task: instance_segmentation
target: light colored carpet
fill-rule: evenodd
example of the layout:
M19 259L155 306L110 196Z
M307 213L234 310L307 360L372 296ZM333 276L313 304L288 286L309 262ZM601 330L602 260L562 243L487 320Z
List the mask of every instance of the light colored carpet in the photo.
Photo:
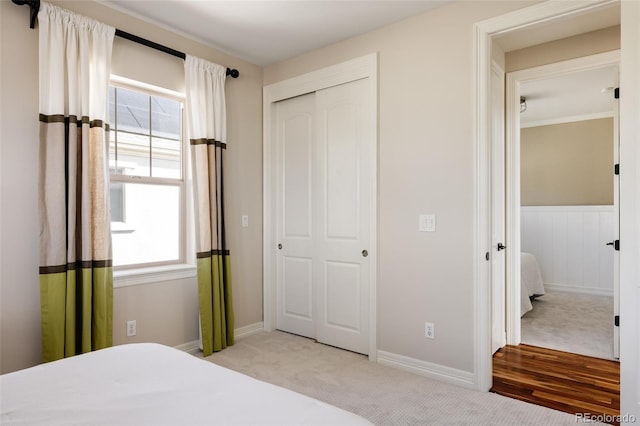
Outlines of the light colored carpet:
M317 343L312 340L277 331L272 333L262 332L237 341L235 345L204 359L258 379L284 387L326 402L357 414L378 425L576 425L576 419L573 415L493 394L465 389L396 369L372 363L364 356Z
M521 343L606 359L613 359L613 298L606 296L589 295L556 291L548 291L545 295L533 301L533 310L525 314L521 319Z

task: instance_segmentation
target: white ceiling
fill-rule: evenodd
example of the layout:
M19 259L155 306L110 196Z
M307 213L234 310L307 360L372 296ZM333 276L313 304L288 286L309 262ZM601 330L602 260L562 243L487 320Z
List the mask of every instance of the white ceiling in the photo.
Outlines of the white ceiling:
M101 0L102 4L171 29L176 32L214 47L257 65L264 66L364 33L411 16L426 12L452 1L420 0L300 0L296 1L268 0L256 1L234 0Z
M614 66L601 68L527 82L520 85L520 95L526 98L527 110L520 114L521 125L528 126L544 124L561 119L590 118L611 114L616 106L616 103L612 89L618 86L618 68Z

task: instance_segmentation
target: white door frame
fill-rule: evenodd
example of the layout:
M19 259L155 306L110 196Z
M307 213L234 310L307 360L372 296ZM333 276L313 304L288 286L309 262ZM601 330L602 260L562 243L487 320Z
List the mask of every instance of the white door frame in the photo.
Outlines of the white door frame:
M377 226L377 163L378 159L377 138L378 107L377 94L377 52L365 56L263 87L263 291L264 331L274 331L276 326L276 284L275 257L276 243L274 198L275 190L275 138L274 134L275 102L361 79L368 79L370 105L366 108L370 117L372 141L371 148L371 181L369 218L370 222L369 275L369 360L375 362L377 358Z
M506 147L507 153L506 160L507 240L506 245L510 250L511 255L508 260L507 269L506 332L507 330L507 345L517 345L521 343L521 285L521 271L520 258L517 254L521 252L520 227L520 116L520 84L540 79L570 74L578 72L606 67L615 66L619 67L620 57L620 51L616 50L540 66L513 72L507 73L506 84ZM584 118L600 118L606 115L597 115ZM614 113L610 112L607 117L614 117ZM614 150L617 154L617 146Z
M490 167L491 115L490 98L491 48L493 38L542 23L605 9L621 4L615 0L577 0L569 2L548 1L476 23L474 27L474 86L475 102L474 125L476 182L475 193L476 220L475 225L474 302L474 379L476 390L488 391L492 385L491 322L491 298L490 263L485 258L485 253L491 250L491 232L487 227L492 213L490 199ZM632 255L638 253L640 221L636 213L640 208L635 206L636 200L640 203L640 194L636 194L639 187L635 178L636 168L640 168L640 158L636 158L639 125L637 118L640 113L640 78L637 71L640 64L638 35L640 23L640 8L636 2L622 2L622 18L621 87L630 92L627 103L621 98L621 152L624 156L625 146L631 156L627 159L621 157L621 168L626 167L629 178L621 180L621 198L629 201L621 207L621 240L626 239L628 243L627 253L621 253L621 299L629 298L629 303L621 305L621 326L625 324L623 317L628 316L627 322L635 324L625 332L622 328L621 363L627 346L629 356L633 356L633 377L626 384L630 393L627 404L637 401L638 391L637 376L637 330L635 309L638 296L637 281L640 277ZM623 335L630 337L628 345ZM624 314L626 305L629 311ZM625 102L628 109L625 113ZM626 386L623 380L622 389Z

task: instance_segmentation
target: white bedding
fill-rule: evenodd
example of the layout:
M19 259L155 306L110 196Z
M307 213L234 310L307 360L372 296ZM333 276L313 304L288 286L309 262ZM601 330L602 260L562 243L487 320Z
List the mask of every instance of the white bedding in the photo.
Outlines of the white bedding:
M536 258L532 254L522 252L521 257L521 316L533 309L530 297L544 295L545 293L544 287L540 270Z
M260 381L200 359L181 351L158 344L143 343L118 346L34 367L0 376L1 425L206 425L218 424L271 425L325 425L371 424L363 418L338 408L283 388Z

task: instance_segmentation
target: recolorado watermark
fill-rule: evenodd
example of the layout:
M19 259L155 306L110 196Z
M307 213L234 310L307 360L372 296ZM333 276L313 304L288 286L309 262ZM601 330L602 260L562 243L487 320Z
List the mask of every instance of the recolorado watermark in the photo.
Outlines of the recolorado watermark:
M637 422L637 418L633 415L628 414L616 415L602 414L580 413L576 413L576 423L602 423L615 424L613 423L622 424L629 424Z

